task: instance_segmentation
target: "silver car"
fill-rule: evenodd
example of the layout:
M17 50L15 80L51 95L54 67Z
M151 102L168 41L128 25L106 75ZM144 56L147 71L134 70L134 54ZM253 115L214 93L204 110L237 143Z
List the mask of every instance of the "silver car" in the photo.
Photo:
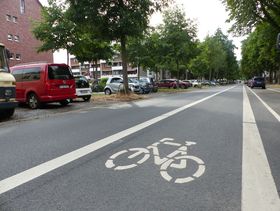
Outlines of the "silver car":
M104 89L104 93L107 95L111 95L109 94L120 92L118 91L123 90L123 78L121 77L115 76L113 77L109 77L106 83L106 85ZM131 92L139 93L140 91L140 87L139 83L137 83L129 79L129 90L133 91Z

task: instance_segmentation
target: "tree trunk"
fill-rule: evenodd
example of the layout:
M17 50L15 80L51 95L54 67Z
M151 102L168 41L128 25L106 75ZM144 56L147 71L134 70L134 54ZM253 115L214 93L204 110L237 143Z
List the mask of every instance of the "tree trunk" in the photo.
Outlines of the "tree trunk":
M96 58L95 63L95 77L97 80L98 76L98 63L97 65L98 61ZM101 78L101 73L100 76Z
M121 37L121 56L122 60L123 74L123 81L124 89L124 93L127 94L129 93L128 81L127 64L127 56L126 41L126 37L127 36L123 35Z
M178 60L176 61L177 75L177 79L179 80L180 79L180 75L179 64Z

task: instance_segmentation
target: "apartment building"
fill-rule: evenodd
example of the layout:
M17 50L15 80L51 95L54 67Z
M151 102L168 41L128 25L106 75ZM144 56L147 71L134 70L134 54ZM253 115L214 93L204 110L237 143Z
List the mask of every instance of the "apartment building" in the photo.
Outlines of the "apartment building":
M119 54L114 56L112 60L108 61L103 60L99 60L96 64L86 62L82 63L79 63L75 57L71 58L70 60L70 64L73 72L78 74L78 73L89 76L92 78L98 78L114 76L122 76L123 74L123 70L122 61L120 56ZM129 78L130 77L137 77L138 75L138 68L132 66L128 64L127 70ZM142 71L141 70L140 75L146 75L146 73Z
M42 61L53 62L53 56L52 52L37 53L37 48L41 45L40 41L36 40L32 33L32 21L36 20L40 20L41 16L41 12L42 6L39 0L0 0L0 42L4 44L10 50L11 54L10 63L10 67L20 63L26 63L31 62Z

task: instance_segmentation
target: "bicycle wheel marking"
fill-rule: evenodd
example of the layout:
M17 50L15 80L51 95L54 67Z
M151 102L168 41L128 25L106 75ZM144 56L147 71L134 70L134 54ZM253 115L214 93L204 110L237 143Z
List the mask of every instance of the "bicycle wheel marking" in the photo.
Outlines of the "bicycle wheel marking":
M123 150L114 154L106 161L105 166L108 168L114 168L114 170L125 170L139 166L137 164L139 164L141 164L143 163L150 157L149 150L148 150L144 148L132 148L128 150ZM129 152L136 152L129 156L128 155L128 159L132 159L142 154L144 154L144 157L137 162L138 163L136 164L133 164L121 166L114 167L116 166L113 161L115 159L119 156L123 154L128 153Z
M106 161L105 166L108 168L112 168L116 171L127 170L136 167L141 164L148 160L151 154L154 156L154 164L160 166L160 174L166 181L179 184L187 183L192 181L198 178L204 174L206 168L203 160L197 157L193 156L187 155L187 146L191 146L196 144L196 142L190 142L186 141L184 145L179 143L171 142L175 140L171 138L165 138L157 142L156 142L149 146L145 148L132 148L127 150L123 150L114 154ZM167 172L171 168L181 170L187 169L188 160L192 160L196 167L194 172L190 176L184 177L173 177ZM178 147L177 149L169 154L165 157L160 157L159 150L158 146L162 144ZM126 165L116 165L113 161L120 156L128 153L127 158L128 160L133 159L133 163ZM136 161L135 160L138 156L140 160Z

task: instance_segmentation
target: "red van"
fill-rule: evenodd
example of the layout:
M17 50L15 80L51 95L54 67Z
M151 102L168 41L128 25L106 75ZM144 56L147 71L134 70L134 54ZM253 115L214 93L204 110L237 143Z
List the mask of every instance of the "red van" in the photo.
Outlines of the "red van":
M12 73L16 79L16 100L19 102L28 104L30 108L35 109L39 107L43 103L54 102L58 102L64 106L68 104L70 100L76 98L75 91L75 81L71 70L69 66L65 64L34 63L27 64L21 64L10 68Z

